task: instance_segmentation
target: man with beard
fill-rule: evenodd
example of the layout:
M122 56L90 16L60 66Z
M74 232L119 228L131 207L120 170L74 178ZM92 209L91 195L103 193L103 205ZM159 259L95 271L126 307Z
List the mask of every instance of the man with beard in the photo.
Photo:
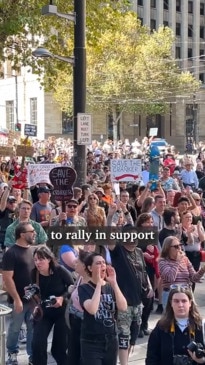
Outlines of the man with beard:
M174 208L165 209L165 210L163 214L164 223L164 227L159 233L159 242L161 247L161 249L165 238L169 236L179 236L180 234L180 226L177 227L175 226L180 224L180 217L178 211ZM181 239L181 236L177 238ZM182 228L181 230L181 235L182 233Z
M8 301L13 310L10 321L8 331L7 341L6 345L8 353L8 360L6 361L6 365L18 365L17 357L18 351L18 338L23 321L25 321L27 328L27 353L29 357L29 365L32 365L32 356L31 347L33 324L32 326L31 316L32 312L30 303L24 299L25 287L28 287L31 282L31 272L34 267L33 252L31 247L34 243L36 233L30 222L22 222L16 228L15 233L16 243L6 251L3 260L3 278L8 294Z

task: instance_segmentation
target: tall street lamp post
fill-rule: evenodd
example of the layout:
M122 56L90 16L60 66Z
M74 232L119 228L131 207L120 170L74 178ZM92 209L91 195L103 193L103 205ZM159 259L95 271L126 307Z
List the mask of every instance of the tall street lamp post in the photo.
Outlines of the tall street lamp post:
M85 183L86 173L86 146L77 144L77 119L78 113L85 113L86 101L86 59L85 38L86 16L86 0L74 0L74 13L70 14L65 14L57 12L57 6L51 4L43 7L42 12L43 15L54 15L75 22L74 31L74 57L66 57L54 55L47 50L41 47L37 48L33 53L33 56L38 57L53 57L59 60L73 64L73 111L74 131L73 136L74 148L73 152L74 156L74 167L77 173L76 185L80 186Z

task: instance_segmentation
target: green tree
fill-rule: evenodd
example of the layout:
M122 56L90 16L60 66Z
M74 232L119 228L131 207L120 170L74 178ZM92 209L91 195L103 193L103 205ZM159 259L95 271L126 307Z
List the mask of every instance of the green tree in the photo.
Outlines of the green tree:
M119 14L115 21L114 30L111 26L99 34L97 43L90 41L87 46L87 105L94 110L102 110L112 113L113 121L114 140L117 136L117 128L118 122L122 115L123 111L130 112L134 111L141 114L161 114L166 112L168 104L178 95L183 94L192 94L198 89L199 85L198 81L188 72L181 72L172 56L172 49L174 38L171 29L162 27L151 34L149 29L141 26L140 22L136 18L136 14L129 12ZM58 74L54 88L54 96L61 106L62 109L68 112L72 112L72 73L64 71Z

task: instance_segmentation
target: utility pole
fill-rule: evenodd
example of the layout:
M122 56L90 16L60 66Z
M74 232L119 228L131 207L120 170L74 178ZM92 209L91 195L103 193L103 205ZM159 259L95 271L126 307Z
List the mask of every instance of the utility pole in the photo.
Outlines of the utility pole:
M77 113L85 113L86 101L86 51L85 47L86 11L86 0L74 0L74 12L76 15L76 22L74 32L74 52L75 64L73 72L73 96L74 102L73 106L74 118L74 167L77 171L77 175L76 186L81 186L85 184L86 170L86 146L77 144L77 131L78 127L77 122Z

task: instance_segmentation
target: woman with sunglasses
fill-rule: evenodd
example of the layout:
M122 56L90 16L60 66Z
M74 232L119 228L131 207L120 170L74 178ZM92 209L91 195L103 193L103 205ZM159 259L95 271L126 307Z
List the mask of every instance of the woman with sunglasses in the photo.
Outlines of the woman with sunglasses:
M106 226L106 221L107 221L105 213L105 211L103 208L99 207L99 200L98 196L94 193L91 193L88 198L87 205L88 203L88 207L85 209L84 216L85 219L87 223L88 228L89 227L101 227Z
M201 358L197 358L195 351L191 351L186 348L193 341L203 346L203 342L202 319L197 309L191 290L187 287L181 287L180 285L176 285L176 287L170 291L166 308L164 313L149 337L145 365L183 365L205 364L205 352Z
M34 320L34 327L32 347L33 357L33 365L47 365L47 345L48 337L53 327L53 335L51 351L53 357L58 365L68 365L67 350L68 345L67 341L68 331L65 320L66 300L69 286L73 284L73 280L71 274L64 268L56 263L54 256L50 249L46 246L42 246L34 250L34 258L35 268L32 273L32 284L38 284L40 291L41 309L42 315L38 319ZM53 302L49 302L50 296L54 296Z
M170 286L174 284L184 284L191 287L192 283L199 282L201 278L205 272L205 265L200 269L196 272L188 258L182 250L182 246L180 242L176 236L170 236L164 239L161 254L159 261L159 267L163 290L162 295L162 300L163 308L165 308L167 303L167 299L170 291Z
M117 333L116 318L117 310L126 311L127 307L127 302L117 284L115 270L110 266L106 266L106 262L102 256L95 253L89 255L85 261L85 267L90 279L88 283L80 285L78 288L78 292L80 304L84 311L84 317L82 321L81 334L81 349L82 365L116 365L117 361L118 346Z

